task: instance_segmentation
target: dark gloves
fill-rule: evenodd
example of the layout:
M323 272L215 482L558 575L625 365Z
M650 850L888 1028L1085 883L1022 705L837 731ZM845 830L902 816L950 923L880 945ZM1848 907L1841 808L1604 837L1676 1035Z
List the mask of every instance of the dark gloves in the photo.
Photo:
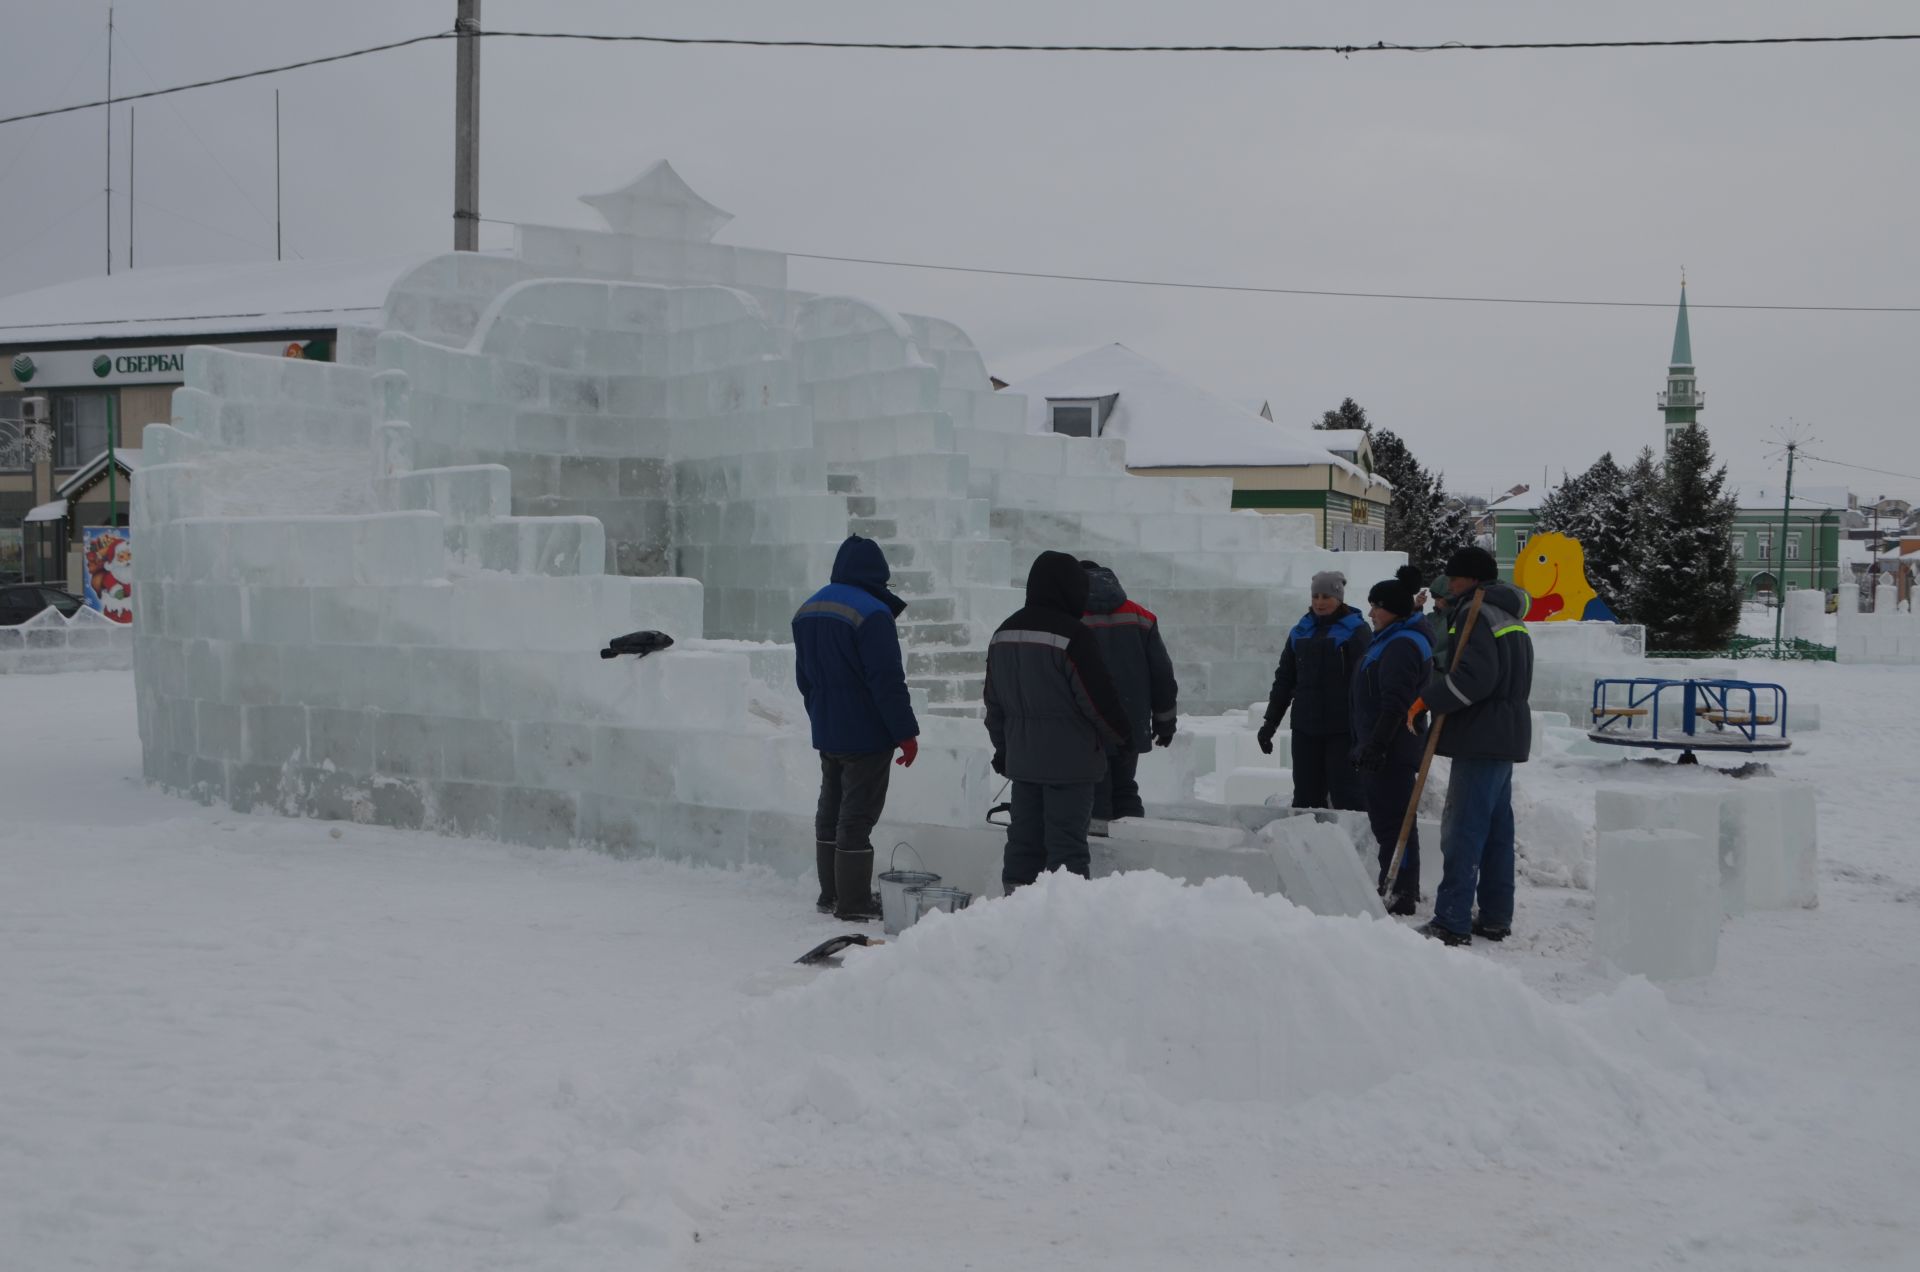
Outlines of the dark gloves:
M1001 777L1006 777L1006 759L1004 751L995 750L991 759L991 767L993 772Z
M1176 722L1173 720L1155 721L1152 731L1152 737L1154 745L1163 748L1170 747L1176 730Z
M1378 719L1370 735L1354 752L1354 762L1357 768L1367 772L1377 772L1384 768L1397 735L1405 726L1397 713L1387 712Z
M1264 723L1257 736L1258 745L1263 754L1271 755L1273 751L1273 739L1278 727L1278 721L1270 719Z

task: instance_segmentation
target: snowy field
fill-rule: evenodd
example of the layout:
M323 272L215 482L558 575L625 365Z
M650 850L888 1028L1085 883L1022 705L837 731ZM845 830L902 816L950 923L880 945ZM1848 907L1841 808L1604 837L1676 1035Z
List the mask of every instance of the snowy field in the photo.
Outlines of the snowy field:
M1590 965L1592 894L1573 886L1601 766L1532 764L1520 770L1521 831L1560 846L1528 864L1513 941L1448 952L1391 924L1322 919L1225 883L1187 890L1151 876L1051 885L926 925L833 971L809 973L790 960L838 926L811 913L811 889L770 878L204 809L142 787L129 674L0 677L0 1023L0 1267L27 1269L331 1270L921 1268L1830 1268L1919 1266L1920 878L1910 757L1920 748L1920 672L1790 663L1776 673L1823 718L1775 768L1820 786L1821 906L1728 921L1714 976L1666 988L1612 981Z

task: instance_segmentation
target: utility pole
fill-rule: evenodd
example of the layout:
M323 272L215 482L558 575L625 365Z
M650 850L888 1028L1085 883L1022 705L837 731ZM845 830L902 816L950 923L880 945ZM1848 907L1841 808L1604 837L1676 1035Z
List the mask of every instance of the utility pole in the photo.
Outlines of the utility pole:
M479 41L476 37L480 28L481 0L459 0L455 29L457 34L456 127L454 234L455 251L478 251L479 198L478 171L480 92Z
M1786 442L1787 455L1786 486L1780 535L1779 568L1777 576L1776 620L1774 642L1774 659L1778 659L1781 655L1782 631L1785 598L1787 593L1786 576L1787 549L1792 493L1793 470L1798 444L1797 439Z
M128 161L129 177L127 190L129 198L127 268L131 271L135 265L135 168L137 107L129 106L129 154Z
M276 204L276 261L283 260L282 243L282 202L281 155L280 91L275 89L275 182Z
M112 130L111 125L113 112L112 65L114 18L114 9L110 4L107 32L106 83L106 200L105 223L106 272L110 277L112 270L112 161Z

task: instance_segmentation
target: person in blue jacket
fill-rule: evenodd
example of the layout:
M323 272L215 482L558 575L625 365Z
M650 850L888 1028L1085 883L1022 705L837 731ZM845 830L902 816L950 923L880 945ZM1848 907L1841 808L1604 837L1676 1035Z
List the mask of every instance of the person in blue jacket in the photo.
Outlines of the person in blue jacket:
M1313 575L1309 611L1290 632L1279 661L1258 741L1262 753L1272 754L1274 736L1287 712L1292 709L1293 808L1361 809L1365 806L1357 772L1351 764L1352 727L1349 714L1349 684L1354 670L1370 643L1369 627L1358 611L1344 603L1345 576L1335 570Z
M829 583L799 608L791 622L796 650L796 677L811 723L813 745L821 755L822 781L816 813L816 864L820 890L817 908L842 920L869 921L881 917L871 888L873 859L871 832L883 812L895 751L901 767L910 767L917 756L918 729L906 682L896 620L907 604L887 588L891 570L878 543L852 535L840 546Z
M1433 651L1428 624L1417 608L1415 592L1403 577L1377 582L1368 595L1372 640L1351 682L1351 714L1356 742L1353 758L1361 777L1366 809L1378 847L1380 870L1378 885L1391 915L1413 915L1419 898L1420 863L1417 825L1410 833L1392 896L1385 896L1386 874L1414 787L1427 731L1424 713L1410 726L1409 713L1428 681Z

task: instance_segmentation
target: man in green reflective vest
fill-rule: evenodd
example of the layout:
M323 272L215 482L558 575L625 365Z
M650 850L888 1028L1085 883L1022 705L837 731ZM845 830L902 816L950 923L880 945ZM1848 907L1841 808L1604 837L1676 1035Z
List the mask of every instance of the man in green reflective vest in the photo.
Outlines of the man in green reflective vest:
M1444 566L1452 599L1446 610L1448 661L1438 661L1422 698L1444 725L1435 750L1453 761L1440 832L1444 874L1435 896L1434 918L1419 931L1452 946L1470 944L1473 936L1500 942L1511 930L1515 891L1515 835L1512 802L1512 766L1527 760L1531 745L1530 697L1534 651L1523 619L1529 600L1519 588L1498 580L1495 559L1481 547L1471 546L1456 551ZM1481 608L1470 633L1463 630L1476 592ZM1451 650L1464 639L1456 663Z

